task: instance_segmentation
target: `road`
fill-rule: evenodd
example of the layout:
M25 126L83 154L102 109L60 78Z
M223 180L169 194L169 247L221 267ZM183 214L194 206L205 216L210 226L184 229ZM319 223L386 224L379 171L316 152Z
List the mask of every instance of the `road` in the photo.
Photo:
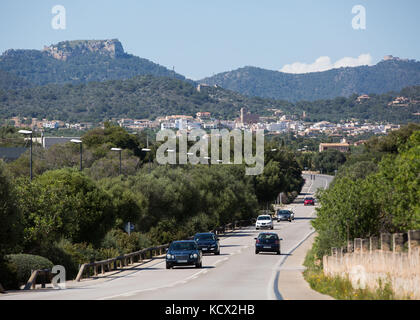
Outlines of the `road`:
M302 204L304 195L313 193L319 188L326 188L331 181L333 177L318 175L315 181L304 175L306 182L301 194L291 206L295 213L295 221L275 223L275 231L284 239L281 243L281 255L266 253L255 254L254 249L255 238L259 232L254 227L250 227L238 230L221 239L221 255L217 256L209 255L204 255L202 269L197 269L192 267L178 268L166 270L164 258L157 258L147 263L95 280L83 281L79 283L67 282L67 290L36 290L28 292L13 292L9 294L0 296L0 300L117 300L121 299L126 300L235 300L264 300L281 299L282 283L277 284L280 267L296 248L304 242L314 231L309 222L315 217L315 208L311 206L306 207Z

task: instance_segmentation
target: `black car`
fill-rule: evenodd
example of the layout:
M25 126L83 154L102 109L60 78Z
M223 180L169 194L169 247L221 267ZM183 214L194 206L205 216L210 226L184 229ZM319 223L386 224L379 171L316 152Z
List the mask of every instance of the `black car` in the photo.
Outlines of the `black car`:
M260 233L258 237L259 238L255 238L256 242L255 247L255 254L259 254L259 252L274 252L278 254L279 255L281 254L280 241L284 239L279 238L277 234L275 233Z
M194 240L185 240L183 241L176 241L172 242L167 251L166 260L166 269L169 269L175 266L181 266L194 265L198 268L202 268L202 253L197 244Z
M278 210L277 213L277 222L283 221L287 221L291 222L293 220L293 216L291 211L287 210Z
M198 245L198 246L202 251L202 253L214 253L215 255L219 255L220 253L220 249L219 240L217 236L213 233L197 233L194 237L194 239Z

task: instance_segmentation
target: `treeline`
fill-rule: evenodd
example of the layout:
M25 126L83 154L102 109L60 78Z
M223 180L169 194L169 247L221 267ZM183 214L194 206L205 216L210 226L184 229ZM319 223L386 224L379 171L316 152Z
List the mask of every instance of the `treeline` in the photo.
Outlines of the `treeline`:
M149 146L153 151L146 155L140 151L146 146L146 136L128 134L124 129L107 123L104 129L92 130L82 137L84 145L84 168L82 172L78 171L79 161L79 150L77 145L70 144L54 146L47 150L35 148L33 159L34 179L29 182L29 162L28 153L12 163L0 163L0 218L2 222L0 229L0 283L9 288L14 288L26 280L34 257L21 254L29 254L46 258L53 264L65 265L69 279L76 275L79 264L113 257L147 247L189 237L197 232L206 231L227 223L256 217L260 208L265 208L268 202L272 202L280 192L285 192L291 199L299 193L303 184L300 169L292 153L280 150L267 155L264 173L259 176L246 176L244 165L209 165L159 166L153 156L158 145ZM119 176L119 158L117 153L110 151L112 147L124 148L122 165L123 175ZM135 228L130 236L123 230L127 222L134 224ZM267 144L267 153L271 147Z
M148 76L139 76L128 80L118 80L102 82L91 82L84 84L49 85L40 87L5 90L0 89L0 118L7 119L15 116L75 122L85 121L98 122L115 118L143 118L154 119L161 116L177 114L190 115L194 116L198 112L206 111L211 112L214 118L233 120L239 116L239 110L243 107L252 112L264 116L272 115L271 109L279 109L288 115L294 115L296 119L301 118L303 111L307 111L305 121L316 121L325 120L335 122L352 119L358 119L362 121L385 121L395 123L406 123L410 121L417 121L420 110L420 103L412 103L405 107L399 106L391 107L387 104L400 95L412 98L420 96L420 87L407 88L400 93L393 92L381 95L371 95L370 100L362 103L356 103L357 95L353 95L348 98L337 98L330 100L320 100L312 102L304 101L292 103L286 101L244 96L238 93L220 88L204 87L199 93L194 84L179 79Z
M318 196L321 205L317 212L317 218L312 223L318 234L313 250L317 257L322 260L322 256L331 252L331 247L344 247L348 239L361 238L367 238L371 236L377 236L382 232L396 233L420 228L420 205L418 199L420 199L420 124L411 124L385 137L370 139L364 148L363 152L353 155L339 170L336 178L328 190L320 192Z

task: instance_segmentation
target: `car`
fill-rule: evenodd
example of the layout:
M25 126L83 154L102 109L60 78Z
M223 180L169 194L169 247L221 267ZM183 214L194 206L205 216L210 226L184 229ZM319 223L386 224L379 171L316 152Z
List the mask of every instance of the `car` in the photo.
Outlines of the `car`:
M277 222L283 221L287 221L292 222L292 221L294 218L294 214L289 210L278 210L277 213Z
M171 243L167 251L166 258L166 269L170 269L176 266L182 266L195 265L196 268L202 268L202 253L197 243L193 240L183 240L181 241L175 241Z
M264 229L262 228L274 229L273 221L271 216L269 215L259 215L256 222L256 229Z
M199 249L201 250L203 254L206 253L213 253L216 255L220 255L220 246L218 237L213 233L197 233L194 237L194 239L198 245Z
M304 203L305 207L307 205L315 205L315 199L312 197L305 197L304 199Z
M284 239L278 237L280 236L275 233L260 233L257 238L254 239L256 240L255 247L255 254L259 254L261 252L274 252L280 255L281 253L280 241Z

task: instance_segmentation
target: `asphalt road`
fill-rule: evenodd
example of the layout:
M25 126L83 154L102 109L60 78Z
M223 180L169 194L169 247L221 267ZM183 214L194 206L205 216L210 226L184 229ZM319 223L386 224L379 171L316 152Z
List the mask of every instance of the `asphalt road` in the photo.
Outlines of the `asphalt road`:
M281 299L282 284L277 285L277 276L281 266L293 250L303 243L313 232L310 222L315 217L315 208L311 206L303 207L303 195L314 193L319 188L326 188L333 177L319 175L312 181L308 175L304 175L307 181L298 199L291 206L295 213L295 221L275 223L275 231L284 239L281 243L281 255L266 253L255 254L254 250L255 238L260 232L251 227L236 231L221 239L221 255L217 256L209 255L204 255L202 269L197 269L193 267L185 267L166 270L164 258L158 258L144 264L95 280L83 281L79 283L67 282L67 290L36 290L28 292L14 292L4 295L0 295L0 300L58 300L71 300L76 299L87 300L130 299L153 300L258 300Z

